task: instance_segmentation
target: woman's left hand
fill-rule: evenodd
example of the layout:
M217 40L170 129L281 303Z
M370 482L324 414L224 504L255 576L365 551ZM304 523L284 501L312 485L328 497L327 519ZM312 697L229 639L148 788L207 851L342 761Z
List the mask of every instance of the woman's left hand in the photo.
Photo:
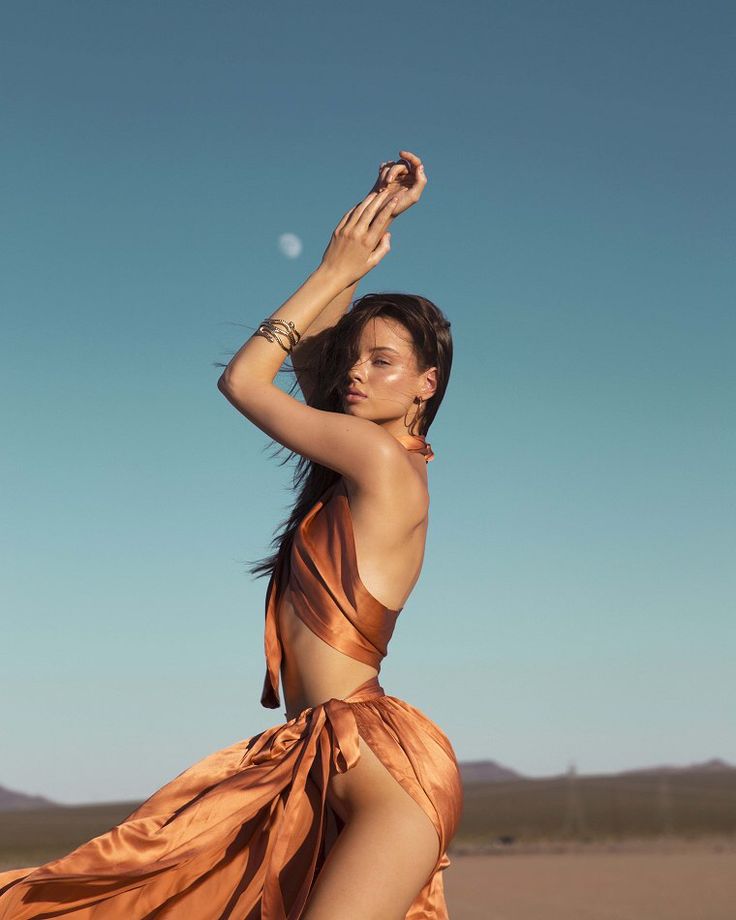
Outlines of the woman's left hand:
M390 249L390 233L385 230L394 215L396 199L386 191L372 192L346 213L337 226L323 255L320 268L324 268L342 281L345 287L352 285L378 264Z
M397 161L388 161L380 165L378 177L371 191L378 192L384 190L398 198L397 204L393 213L394 218L418 201L422 194L427 183L427 179L421 159L410 150L399 150L401 159Z

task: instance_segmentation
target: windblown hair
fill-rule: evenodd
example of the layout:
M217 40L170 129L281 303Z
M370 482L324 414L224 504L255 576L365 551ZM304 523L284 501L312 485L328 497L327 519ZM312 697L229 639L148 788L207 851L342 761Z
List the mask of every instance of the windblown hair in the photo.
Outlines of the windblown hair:
M354 301L350 310L333 326L304 341L306 348L296 347L298 374L305 374L310 383L309 405L325 411L343 412L342 392L347 382L349 371L360 357L360 341L363 328L369 320L381 316L399 321L409 332L420 373L431 367L437 367L437 385L435 393L423 403L422 411L409 430L414 434L426 435L444 397L450 376L453 350L449 321L435 304L422 296L402 293L369 293ZM299 457L294 473L294 488L298 495L288 518L282 522L271 543L275 548L271 555L255 562L246 562L248 572L258 578L271 575L279 564L283 554L289 552L294 534L304 516L340 475L334 471L290 450L285 462L294 457ZM295 378L289 392L293 395L299 383ZM294 366L285 365L283 370L296 374ZM275 454L286 449L282 444Z

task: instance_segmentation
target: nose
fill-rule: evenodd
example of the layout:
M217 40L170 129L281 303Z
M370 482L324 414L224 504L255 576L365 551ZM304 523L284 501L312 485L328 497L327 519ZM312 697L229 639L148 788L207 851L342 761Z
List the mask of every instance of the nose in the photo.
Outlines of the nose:
M358 360L348 372L348 386L363 380L363 362Z

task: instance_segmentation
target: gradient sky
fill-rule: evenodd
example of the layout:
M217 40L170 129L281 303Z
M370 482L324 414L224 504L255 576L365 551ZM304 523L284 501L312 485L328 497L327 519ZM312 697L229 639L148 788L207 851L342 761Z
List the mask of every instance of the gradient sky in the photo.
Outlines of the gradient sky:
M370 5L360 2L131 2L14 0L0 11L2 239L0 369L2 388L2 638L0 784L67 802L143 798L202 756L283 721L283 711L262 709L264 581L247 576L243 561L262 557L291 503L291 469L272 458L274 445L217 392L218 367L318 264L339 217L370 190L379 163L407 147L423 156L429 181L422 203L395 221L391 252L358 289L416 291L435 301L452 321L456 355L449 390L429 436L437 458L429 467L432 505L424 571L400 619L380 679L387 692L418 706L447 732L460 760L490 758L532 777L562 772L573 762L581 774L736 755L733 715L735 639L734 249L734 5L715 2L507 2ZM304 241L297 259L278 250L283 232Z

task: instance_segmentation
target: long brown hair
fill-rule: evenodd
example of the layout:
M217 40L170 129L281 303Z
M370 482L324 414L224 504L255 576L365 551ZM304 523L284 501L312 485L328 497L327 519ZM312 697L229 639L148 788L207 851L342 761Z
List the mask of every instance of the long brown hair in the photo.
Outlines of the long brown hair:
M410 433L426 435L444 397L450 376L453 351L450 322L436 305L423 296L401 293L369 293L356 300L349 311L333 326L304 341L309 346L299 353L298 373L307 375L311 386L309 405L322 410L343 412L342 392L346 384L349 371L359 357L359 345L363 328L368 321L379 316L393 318L405 326L411 336L419 372L437 367L437 384L435 393L423 403L423 409ZM338 479L340 474L290 450L284 463L293 457L298 457L293 479L297 498L287 519L282 522L271 543L275 548L271 555L260 560L246 562L248 572L258 578L272 575L284 553L289 551L294 533L305 515L332 484ZM293 365L284 364L283 370L295 373ZM289 391L293 395L298 385L296 378ZM274 456L287 449L281 444Z

